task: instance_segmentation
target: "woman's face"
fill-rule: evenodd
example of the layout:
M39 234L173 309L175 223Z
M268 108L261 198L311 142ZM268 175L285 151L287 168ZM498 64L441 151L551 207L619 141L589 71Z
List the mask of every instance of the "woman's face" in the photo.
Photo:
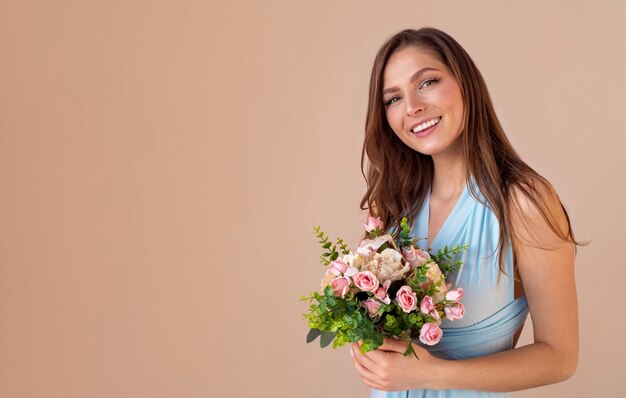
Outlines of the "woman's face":
M395 133L407 146L425 155L435 155L449 152L453 153L460 149L461 140L457 139L460 135L462 127L464 106L460 85L445 65L425 50L412 46L399 50L390 56L383 72L383 102L386 116L390 126Z

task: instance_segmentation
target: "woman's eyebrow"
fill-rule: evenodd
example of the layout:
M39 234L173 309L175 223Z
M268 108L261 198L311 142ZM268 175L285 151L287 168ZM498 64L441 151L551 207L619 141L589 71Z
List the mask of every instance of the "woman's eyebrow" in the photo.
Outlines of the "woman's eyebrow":
M438 71L439 70L433 67L424 67L416 72L411 76L410 81L412 83L423 73L430 70ZM385 88L382 92L383 95L389 92L397 91L398 87L396 86L392 86L394 87Z

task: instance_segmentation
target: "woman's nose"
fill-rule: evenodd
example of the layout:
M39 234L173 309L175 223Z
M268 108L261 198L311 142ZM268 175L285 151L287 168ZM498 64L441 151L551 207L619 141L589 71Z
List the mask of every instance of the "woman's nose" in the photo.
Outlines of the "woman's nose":
M407 114L409 115L413 115L421 111L425 108L424 102L419 98L419 95L413 94L412 95L408 95L405 102L407 107Z

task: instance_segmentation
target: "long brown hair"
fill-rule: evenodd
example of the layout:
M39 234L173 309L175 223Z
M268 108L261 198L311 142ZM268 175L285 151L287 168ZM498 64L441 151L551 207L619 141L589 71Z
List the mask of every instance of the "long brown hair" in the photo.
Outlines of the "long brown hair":
M367 184L367 189L360 203L361 210L370 210L370 215L380 217L386 226L398 225L402 217L407 217L411 225L423 205L434 174L434 164L431 156L422 154L405 145L396 135L387 121L383 104L382 89L384 69L389 59L396 51L412 46L428 51L446 65L461 87L465 112L462 129L463 162L465 167L467 181L473 176L487 203L482 203L491 209L499 221L499 242L496 250L500 249L498 260L502 273L505 249L513 237L517 236L511 227L511 206L519 206L517 195L512 193L515 188L537 208L558 237L578 245L585 245L575 240L568 213L550 183L522 160L509 141L496 115L485 81L471 58L458 42L445 32L431 27L425 27L418 30L404 29L386 41L376 55L370 79L369 99L361 161L361 170ZM563 232L545 203L541 203L534 194L538 192L537 182L558 200L567 220L567 232ZM513 246L513 268L517 270L517 257ZM471 183L470 192L473 197L480 200ZM370 162L365 173L365 155ZM397 228L396 238L401 228Z

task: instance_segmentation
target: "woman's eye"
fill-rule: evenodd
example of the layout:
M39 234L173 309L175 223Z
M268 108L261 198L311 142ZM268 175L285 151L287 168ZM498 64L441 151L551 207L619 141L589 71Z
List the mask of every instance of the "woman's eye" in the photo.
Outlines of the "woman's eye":
M420 89L423 88L427 88L438 82L441 79L435 78L431 78L433 79L428 79L423 82L420 87ZM395 100L399 98L400 97L393 97L390 99L383 103L385 104L383 105L388 106L396 102Z
M432 78L434 79L429 79L423 82L420 88L425 87L429 87L439 81L439 79Z
M387 106L390 105L396 101L393 101L399 97L392 97L392 98L385 102L386 107Z

